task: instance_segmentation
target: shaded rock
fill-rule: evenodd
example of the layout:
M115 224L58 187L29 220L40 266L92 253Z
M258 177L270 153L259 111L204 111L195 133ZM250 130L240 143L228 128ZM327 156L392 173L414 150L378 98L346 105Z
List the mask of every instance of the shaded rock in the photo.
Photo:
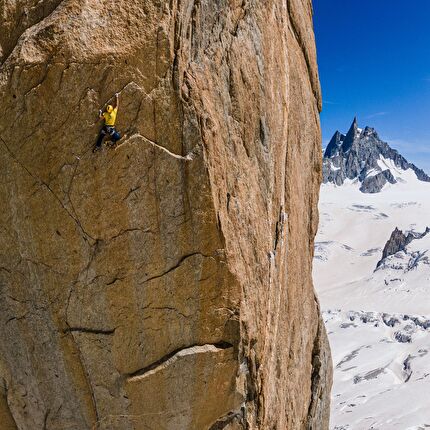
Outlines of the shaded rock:
M390 170L387 169L375 175L366 177L362 182L360 189L363 193L375 193L380 192L386 183L394 184L397 182L392 174Z
M397 317L392 316L384 313L382 316L382 317L384 324L388 326L389 327L394 327L395 325L400 323L400 322Z
M413 372L411 366L411 362L414 357L415 356L408 355L408 356L403 362L403 367L402 371L403 377L405 383L409 381L411 377Z
M400 343L411 343L412 340L412 336L406 333L399 332L395 332L394 335L395 340Z
M389 240L387 242L384 247L381 260L376 264L378 268L382 263L385 258L391 255L393 255L400 251L404 251L406 247L414 238L412 234L410 233L406 236L403 232L396 227L392 233Z
M312 354L312 364L313 368L312 375L312 399L309 405L306 429L311 430L324 428L325 424L329 422L330 416L330 410L326 401L320 401L325 398L326 382L327 380L331 381L333 376L332 366L327 366L326 363L331 362L330 349L327 337L325 333L325 327L321 317L320 320L319 327Z
M0 422L2 427L6 430L16 430L18 429L15 422L9 406L7 400L8 389L6 385L6 381L4 379L0 379Z
M428 226L423 233L410 232L406 235L400 230L396 227L392 233L389 239L385 245L382 254L382 258L378 261L376 269L379 268L384 262L387 257L394 255L398 252L402 251L406 251L406 247L414 240L420 239L426 236L430 232L430 228ZM417 257L420 258L419 254Z
M61 2L61 0L2 0L1 5L2 20L0 22L0 64L9 56L16 44L20 36L28 29L50 15Z
M363 381L367 381L369 380L376 379L382 374L386 373L384 368L378 368L373 370L369 371L362 375L358 375L354 376L353 381L354 384L357 384Z

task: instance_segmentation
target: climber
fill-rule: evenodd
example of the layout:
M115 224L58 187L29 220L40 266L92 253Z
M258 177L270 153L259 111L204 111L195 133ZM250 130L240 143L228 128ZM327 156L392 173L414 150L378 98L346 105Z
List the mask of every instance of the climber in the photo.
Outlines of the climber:
M115 107L109 104L106 108L106 112L99 111L99 120L103 119L105 123L100 132L95 146L93 152L101 149L104 138L109 135L112 141L112 146L114 146L121 137L120 133L115 129L115 125L116 119L119 103L119 95L117 92L115 95Z

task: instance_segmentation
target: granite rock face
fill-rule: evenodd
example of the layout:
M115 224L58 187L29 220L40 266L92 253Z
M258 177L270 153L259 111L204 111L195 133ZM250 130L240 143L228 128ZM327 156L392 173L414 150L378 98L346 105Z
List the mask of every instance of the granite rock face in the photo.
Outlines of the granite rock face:
M406 252L406 248L412 241L417 239L421 239L430 233L430 229L428 226L423 233L412 232L408 232L407 235L400 230L396 227L384 247L382 256L381 260L376 264L378 269L384 262L386 258L397 253L397 252L404 251Z
M392 184L398 183L397 182L390 170L386 169L374 175L366 176L363 180L360 187L360 191L364 193L377 193L381 191L385 184L389 183Z
M385 142L380 139L375 129L368 127L359 129L356 117L346 135L336 131L325 150L323 162L323 183L331 183L340 186L348 179L361 182L360 189L363 193L376 193L381 191L385 184L389 183L393 184L397 182L395 169L404 171L411 169L416 175L418 180L430 182L430 178L425 172L406 160L403 156L393 149Z
M20 2L2 1L0 90L3 112L0 122L0 197L0 417L2 430L65 429L74 430L183 429L327 429L332 362L311 279L314 236L318 225L317 204L321 173L319 113L321 102L313 36L311 2L302 0L256 2L239 0L211 1L116 0L114 9L108 1L78 0ZM121 94L117 128L125 135L117 148L91 153L98 132L97 113L116 91Z

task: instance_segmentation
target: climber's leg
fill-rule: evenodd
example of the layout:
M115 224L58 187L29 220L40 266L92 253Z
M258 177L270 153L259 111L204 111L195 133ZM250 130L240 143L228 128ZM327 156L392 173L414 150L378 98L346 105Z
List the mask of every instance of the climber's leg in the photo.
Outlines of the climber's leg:
M115 146L116 142L120 140L121 136L119 132L113 127L109 127L108 130L111 140L111 146Z
M112 138L114 144L121 139L121 134L117 131L115 129L115 133L112 135L111 139Z
M100 150L104 139L106 135L106 132L105 127L103 127L100 132L95 146L94 149L94 151Z

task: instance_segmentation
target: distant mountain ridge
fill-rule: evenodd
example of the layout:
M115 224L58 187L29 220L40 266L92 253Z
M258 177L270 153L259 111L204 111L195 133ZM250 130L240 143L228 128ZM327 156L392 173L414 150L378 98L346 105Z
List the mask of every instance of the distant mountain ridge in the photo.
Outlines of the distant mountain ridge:
M368 127L360 130L356 117L346 135L336 131L325 150L323 160L323 183L333 183L340 186L347 180L357 180L361 183L360 190L364 193L373 193L380 192L386 183L396 184L399 180L399 174L410 169L414 172L418 180L430 182L430 178L425 172L406 160L398 151L393 149L385 142L380 139L375 129Z

